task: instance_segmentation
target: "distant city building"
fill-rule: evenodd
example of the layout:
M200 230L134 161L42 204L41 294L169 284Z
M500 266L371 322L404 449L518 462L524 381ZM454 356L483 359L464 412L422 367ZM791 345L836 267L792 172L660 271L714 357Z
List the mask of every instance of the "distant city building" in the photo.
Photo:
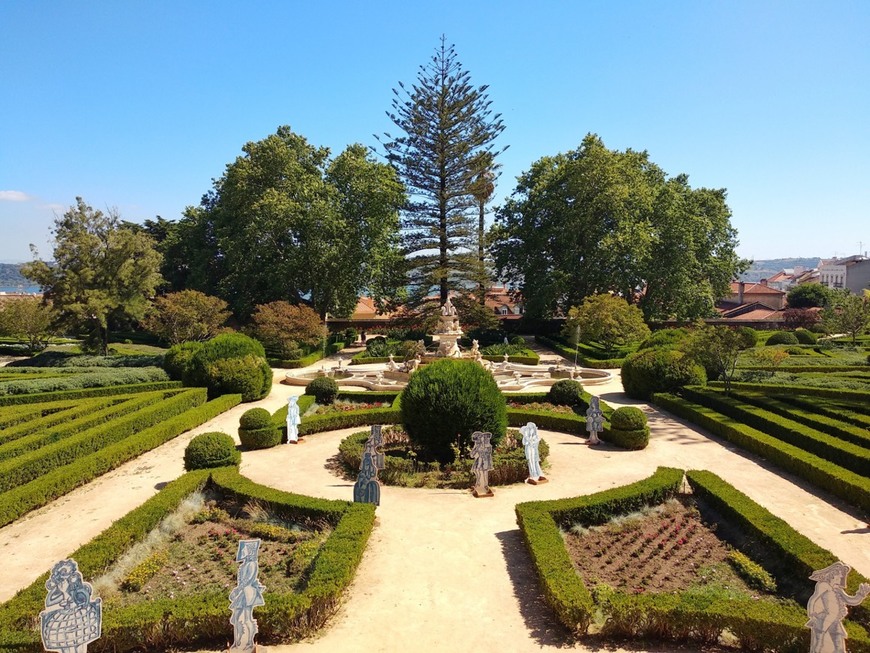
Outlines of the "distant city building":
M847 289L853 293L859 294L870 285L870 259L862 255L855 255L849 257L822 262L819 267L819 282L832 289Z

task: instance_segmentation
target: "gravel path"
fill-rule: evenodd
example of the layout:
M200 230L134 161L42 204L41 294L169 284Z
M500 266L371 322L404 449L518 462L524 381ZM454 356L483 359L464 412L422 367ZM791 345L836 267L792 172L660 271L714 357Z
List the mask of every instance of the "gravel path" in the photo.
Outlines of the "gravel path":
M870 573L869 531L857 515L829 497L819 497L802 483L672 417L624 398L618 377L608 385L589 388L612 405L638 404L649 416L652 434L650 446L642 452L628 452L605 446L590 449L577 437L541 430L551 449L548 485L496 488L492 499L475 499L466 491L411 489L383 487L376 527L357 574L339 614L318 638L292 645L268 647L268 651L513 651L569 649L580 651L603 650L599 647L571 643L539 595L538 583L515 522L514 505L522 501L577 496L629 483L649 476L659 465L712 470L855 568ZM52 562L70 553L182 473L181 451L194 433L212 429L235 433L240 413L256 404L274 410L303 389L276 385L267 400L238 407L1 530L0 553L6 554L12 576L0 590L0 601L31 582ZM327 465L341 439L358 428L307 436L304 444L243 453L242 474L265 485L318 497L350 499L353 484L331 474ZM662 652L669 648L605 649Z

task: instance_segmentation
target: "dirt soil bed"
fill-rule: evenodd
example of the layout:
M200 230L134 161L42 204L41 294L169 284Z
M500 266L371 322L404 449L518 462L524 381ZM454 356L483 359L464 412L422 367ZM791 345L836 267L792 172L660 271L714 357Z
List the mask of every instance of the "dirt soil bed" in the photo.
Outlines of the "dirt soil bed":
M575 528L565 534L566 546L576 569L589 587L602 583L617 589L636 592L652 591L657 592L679 591L694 587L714 585L725 589L752 594L759 593L747 586L729 563L729 547L715 535L714 528L703 522L690 498L671 501L646 511L618 518L604 525L590 528Z

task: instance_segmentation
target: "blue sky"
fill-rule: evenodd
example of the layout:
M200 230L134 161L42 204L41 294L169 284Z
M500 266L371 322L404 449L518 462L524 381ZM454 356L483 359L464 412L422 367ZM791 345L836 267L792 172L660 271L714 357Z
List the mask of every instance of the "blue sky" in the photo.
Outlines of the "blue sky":
M688 173L692 185L727 189L742 256L754 258L849 255L870 247L870 2L819 2L750 0L639 2L431 2L412 10L406 2L117 2L0 0L0 261L29 261L28 243L36 243L43 258L51 255L49 227L78 195L97 208L117 207L124 219L178 218L185 206L196 204L247 141L263 139L283 124L336 154L352 141L375 145L374 135L392 128L385 114L398 81L411 83L445 33L475 84L488 84L494 110L503 113L505 154L495 204L514 190L515 177L541 156L577 148L586 132L598 133L609 148L645 150L668 174Z

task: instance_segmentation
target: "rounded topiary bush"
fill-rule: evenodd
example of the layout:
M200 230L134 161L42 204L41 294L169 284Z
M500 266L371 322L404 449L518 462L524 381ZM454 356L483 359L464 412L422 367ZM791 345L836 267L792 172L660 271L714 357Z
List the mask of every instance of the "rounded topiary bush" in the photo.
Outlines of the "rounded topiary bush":
M802 328L800 328L795 330L794 334L800 344L813 345L817 343L817 336L812 332Z
M190 375L191 362L194 356L203 346L203 342L191 341L174 345L164 354L163 366L165 370L173 380L183 380Z
M657 348L642 350L628 356L622 365L621 372L624 390L629 397L646 400L654 393L671 391L686 385L702 385L706 383L706 375L704 368L689 358L681 350Z
M232 437L224 433L218 432L207 432L195 436L186 447L184 454L184 466L187 471L227 466L240 464L241 456Z
M220 335L206 342L192 357L185 380L186 385L201 385L208 388L210 398L226 394L241 394L243 403L264 398L269 393L272 383L272 371L266 360L264 348L261 343L245 335L237 333L230 333Z
M640 429L647 425L647 419L644 413L639 408L633 407L620 407L613 412L610 420L612 428L623 430L635 430Z
M768 345L794 345L799 344L799 341L795 334L791 332L781 331L777 331L770 335L766 343Z
M737 331L741 338L743 347L745 349L749 349L755 347L758 342L758 334L756 330L751 327L745 326L737 327Z
M552 385L547 395L547 401L552 404L559 405L577 406L583 404L583 389L581 383L575 380L563 379Z
M333 378L325 377L319 377L311 381L306 387L305 394L314 396L317 404L324 405L331 405L335 400L338 393L338 384Z
M254 408L247 411L241 416L238 434L242 445L247 449L260 449L272 447L281 443L282 434L278 426L274 423L270 414L265 408Z
M492 374L471 360L444 359L425 366L413 374L401 396L401 417L411 441L439 462L448 463L455 459L453 445L465 450L471 446L471 435L475 430L492 432L492 446L496 446L506 432L507 424L506 400L498 387Z
M635 407L622 407L615 410L611 416L610 423L610 429L601 434L605 440L623 448L635 450L645 448L649 442L649 429L645 414L639 409Z

